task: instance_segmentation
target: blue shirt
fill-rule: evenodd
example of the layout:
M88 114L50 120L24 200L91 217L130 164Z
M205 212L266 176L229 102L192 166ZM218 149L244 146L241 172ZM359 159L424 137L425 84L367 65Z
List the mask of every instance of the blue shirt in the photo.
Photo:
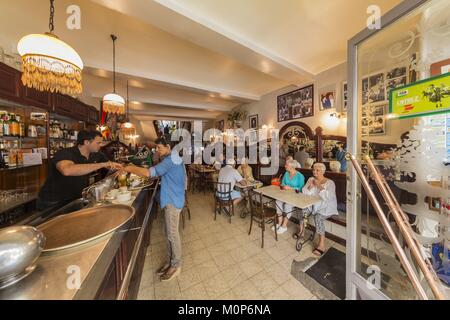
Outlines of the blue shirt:
M168 205L173 205L176 209L181 209L184 207L185 197L185 190L186 176L184 164L181 158L174 152L169 156L165 157L158 165L150 168L150 173L151 177L161 177L160 202L160 207L164 208Z
M288 186L294 189L301 190L305 184L305 180L304 175L299 172L297 172L291 180L289 172L286 172L282 180L281 185L284 186Z
M340 162L341 164L341 172L346 172L347 170L347 162L345 156L346 156L346 152L344 150L340 150L336 152L336 160Z

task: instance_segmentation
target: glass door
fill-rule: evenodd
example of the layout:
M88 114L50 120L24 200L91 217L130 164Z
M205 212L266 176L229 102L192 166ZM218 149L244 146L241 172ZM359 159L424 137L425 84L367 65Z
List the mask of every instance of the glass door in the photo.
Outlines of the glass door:
M412 252L408 247L393 213L393 208L376 183L376 171L384 181L385 185L411 225L414 239L418 241L421 254L437 275L440 289L449 297L450 266L448 261L450 244L449 227L450 203L449 162L450 144L449 121L447 91L450 99L450 88L441 82L423 87L422 98L437 104L431 113L407 117L390 109L390 94L392 89L398 97L412 89L405 89L403 93L396 89L439 75L444 75L450 71L450 2L446 0L405 1L381 19L383 27L379 30L365 30L349 42L349 95L350 105L348 135L350 152L355 158L368 185L369 190L363 187L354 166L350 171L348 186L348 216L347 299L416 299L421 298L401 260L387 229L391 230L395 235L427 297L433 299L434 295ZM384 216L381 220L371 195L375 198ZM370 170L372 162L376 170ZM389 226L383 225L382 220L386 221Z

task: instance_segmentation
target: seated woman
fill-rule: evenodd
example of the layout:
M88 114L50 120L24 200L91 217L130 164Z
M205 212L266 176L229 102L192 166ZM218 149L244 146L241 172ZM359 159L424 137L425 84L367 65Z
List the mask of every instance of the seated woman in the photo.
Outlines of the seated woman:
M301 191L304 185L305 177L300 173L296 169L299 165L296 160L288 160L285 165L286 171L281 182L281 187L285 190L296 190ZM279 200L276 200L276 208L278 216L278 220L277 233L281 234L287 231L287 227L288 221L292 214L294 207L290 205Z
M248 162L249 162L248 158L244 158L242 159L242 163L237 169L239 173L245 180L249 182L253 182L255 180L253 176L252 169L249 165Z
M303 194L316 196L320 197L321 201L310 208L314 217L316 232L319 236L319 244L313 252L315 255L320 256L324 254L325 246L325 230L324 221L334 215L338 215L337 206L336 190L335 183L331 180L324 177L326 169L325 165L322 163L315 163L313 166L313 177L309 178L302 190ZM303 231L303 224L301 221L300 226L300 236Z

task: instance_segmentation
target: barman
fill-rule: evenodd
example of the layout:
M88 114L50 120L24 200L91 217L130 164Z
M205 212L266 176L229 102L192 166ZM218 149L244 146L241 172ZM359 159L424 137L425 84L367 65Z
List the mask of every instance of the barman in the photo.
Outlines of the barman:
M103 144L103 138L100 132L83 130L79 132L76 146L59 150L50 161L48 176L39 193L36 207L39 211L50 207L59 206L81 197L82 192L89 184L89 174L100 169L113 169L118 170L122 169L122 165L108 161L105 155L99 152L100 149Z

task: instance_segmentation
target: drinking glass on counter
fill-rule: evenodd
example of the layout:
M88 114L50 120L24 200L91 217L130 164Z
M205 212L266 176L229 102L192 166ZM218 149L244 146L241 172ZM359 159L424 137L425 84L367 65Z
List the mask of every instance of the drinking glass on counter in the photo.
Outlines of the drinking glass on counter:
M127 187L127 173L122 173L118 175L119 188L120 187Z

